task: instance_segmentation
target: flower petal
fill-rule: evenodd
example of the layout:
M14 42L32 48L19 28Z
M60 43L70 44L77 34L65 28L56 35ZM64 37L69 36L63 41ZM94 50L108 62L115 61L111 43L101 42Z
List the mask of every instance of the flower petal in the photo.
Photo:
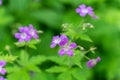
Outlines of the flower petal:
M69 48L73 49L71 48L76 48L77 47L76 42L75 44L74 42L70 44L69 47Z
M15 33L15 38L19 39L21 35L20 33Z
M96 61L93 59L89 60L87 63L87 67L90 68L94 67L96 65Z
M59 44L59 46L63 46L67 44L68 43L68 39L66 35L62 34L60 37L60 41L61 40Z
M85 13L81 12L80 15L80 16L84 16L82 17L86 16L87 13Z
M100 62L101 60L102 59L98 56L96 59L96 62Z
M78 7L76 10L77 13L80 13L81 11L80 7L79 9Z
M24 27L19 27L19 31L21 32L24 32Z
M1 74L4 75L6 74L6 71L3 67L0 71Z
M57 44L53 43L50 45L50 48L54 48L56 45Z
M27 35L25 39L26 42L27 40L27 42L31 40L31 36Z
M2 60L0 62L0 66L2 67L6 65L6 62Z
M67 52L68 56L73 56L74 53L73 50L69 49Z
M86 8L86 5L84 4L80 5L79 7L82 9Z
M59 55L62 56L65 54L65 49L63 48L59 50Z
M29 29L33 29L33 25L31 24L29 24Z

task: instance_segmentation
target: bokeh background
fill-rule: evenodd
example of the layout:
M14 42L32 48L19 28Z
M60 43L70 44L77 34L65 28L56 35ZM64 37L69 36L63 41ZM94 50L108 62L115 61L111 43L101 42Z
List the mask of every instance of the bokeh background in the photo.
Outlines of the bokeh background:
M50 43L53 35L59 34L62 30L61 25L64 23L70 23L79 24L83 18L78 15L80 14L76 14L75 10L80 4L84 4L89 5L93 7L96 14L100 18L97 20L89 18L88 17L87 21L93 24L95 28L94 29L90 29L87 33L91 38L93 41L93 43L82 42L78 42L85 47L91 45L91 44L97 47L96 54L97 55L101 56L102 60L101 61L95 68L91 69L92 73L91 74L91 80L120 80L120 0L3 0L3 4L0 7L0 51L5 51L5 46L8 45L10 46L14 55L20 55L16 53L19 49L13 43L18 41L14 38L14 33L17 31L19 26L26 26L30 24L33 24L36 29L44 31L44 33L40 35L41 43L37 45L38 49L37 50L33 50L29 49L30 55L38 55L38 54L47 56L54 55L58 55L57 53L57 49L50 49ZM41 66L44 70L44 68L48 68L48 67L53 64L48 62L48 63L43 64L46 66ZM54 79L53 75L51 79L48 78L48 80L56 80ZM41 80L39 79L33 79L36 80ZM40 79L43 80L47 80L47 79ZM51 77L51 74L48 75ZM82 77L81 80L83 80Z

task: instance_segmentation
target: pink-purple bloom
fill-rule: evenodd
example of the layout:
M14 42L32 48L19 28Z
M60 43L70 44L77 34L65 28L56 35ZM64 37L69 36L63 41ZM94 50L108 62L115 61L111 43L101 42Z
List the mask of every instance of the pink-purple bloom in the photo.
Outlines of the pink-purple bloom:
M77 46L75 42L74 44L74 42L70 44L68 43L68 39L66 35L62 34L61 36L54 36L51 43L50 47L53 48L57 45L58 45L62 48L59 50L59 55L62 56L66 53L68 56L73 56L74 54L74 50Z
M3 76L4 75L6 74L6 70L3 68L6 64L6 62L2 60L0 62L0 72Z
M0 80L7 80L2 76L0 76Z
M95 59L90 59L87 63L87 67L90 68L94 67L97 63L101 61L101 59L102 58L98 57Z
M0 5L2 5L2 0L0 0Z
M54 36L51 43L50 47L53 48L58 44L59 46L63 46L68 43L68 39L66 35L62 34L59 38L59 36Z
M76 43L72 42L74 43L64 45L59 51L59 55L62 56L66 53L68 56L73 56L74 55L74 51L73 48L74 50L77 46Z
M17 38L19 42L27 41L27 42L31 40L31 36L29 34L29 28L27 27L20 27L19 29L19 33L15 33L15 38Z
M87 14L94 18L96 18L98 17L94 14L93 9L92 7L88 6L88 7L84 4L83 4L78 7L80 8L76 8L76 12L80 14L80 16L84 16L83 17L87 15Z
M34 38L37 39L39 38L37 30L35 29L34 28L32 24L30 24L29 27L29 35Z
M15 33L15 38L19 39L18 40L18 42L25 42L23 41L29 42L32 38L32 37L36 39L40 38L39 37L37 33L37 30L33 28L33 25L31 24L30 23L29 27L24 26L26 27L19 27L19 33Z

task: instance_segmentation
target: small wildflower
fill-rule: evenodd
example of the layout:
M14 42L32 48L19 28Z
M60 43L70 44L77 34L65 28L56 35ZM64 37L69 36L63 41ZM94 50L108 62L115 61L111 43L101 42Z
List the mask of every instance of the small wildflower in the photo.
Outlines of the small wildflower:
M2 0L0 0L0 5L2 5Z
M0 76L0 80L7 80L2 76Z
M6 62L2 60L0 62L0 72L3 76L4 75L6 74L6 70L3 68L6 64Z
M83 17L87 15L88 13L91 17L96 18L97 18L97 15L96 17L93 11L93 8L89 6L87 8L85 4L83 4L79 6L80 7L76 9L76 12L80 14L80 16L84 16Z
M101 61L101 59L102 58L98 57L95 59L90 59L87 63L87 67L90 68L94 67L97 63Z
M27 42L31 40L31 36L29 34L29 28L27 27L20 27L19 29L20 33L15 33L15 38L17 38L19 42L27 41Z
M34 29L32 24L30 24L29 27L29 35L34 38L37 39L39 38L38 33L36 29Z
M52 42L50 46L52 48L54 48L58 43L59 46L63 46L68 43L68 39L66 35L62 34L59 38L59 36L54 36L52 40Z
M74 43L72 43L68 45L68 44L62 47L59 51L59 55L62 56L66 53L68 56L73 56L74 55L73 48L74 50L77 46L76 47L76 43L72 42Z

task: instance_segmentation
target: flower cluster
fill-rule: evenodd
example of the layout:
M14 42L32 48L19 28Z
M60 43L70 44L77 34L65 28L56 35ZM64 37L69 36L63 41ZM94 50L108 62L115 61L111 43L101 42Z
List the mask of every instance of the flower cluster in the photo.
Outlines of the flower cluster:
M87 67L90 68L94 67L97 63L101 61L101 59L102 58L98 57L95 59L90 59L87 63Z
M80 16L84 16L83 17L87 15L87 14L94 18L96 18L98 17L94 14L93 9L93 8L89 6L87 8L85 4L83 4L78 7L80 8L76 8L76 12L80 14Z
M69 41L66 35L62 34L61 36L54 36L51 43L50 47L53 48L58 44L61 48L59 51L59 55L62 56L66 53L68 56L73 56L74 54L74 49L77 47L76 43L72 42L73 43L69 43Z
M15 38L17 38L19 42L27 41L25 42L27 42L31 40L32 38L37 39L39 38L38 33L36 29L34 29L32 24L30 24L29 27L25 26L26 27L19 27L19 33L15 33Z
M0 72L3 76L4 75L6 74L6 70L3 68L6 64L6 62L2 60L0 62ZM2 76L0 76L0 80L7 80Z

